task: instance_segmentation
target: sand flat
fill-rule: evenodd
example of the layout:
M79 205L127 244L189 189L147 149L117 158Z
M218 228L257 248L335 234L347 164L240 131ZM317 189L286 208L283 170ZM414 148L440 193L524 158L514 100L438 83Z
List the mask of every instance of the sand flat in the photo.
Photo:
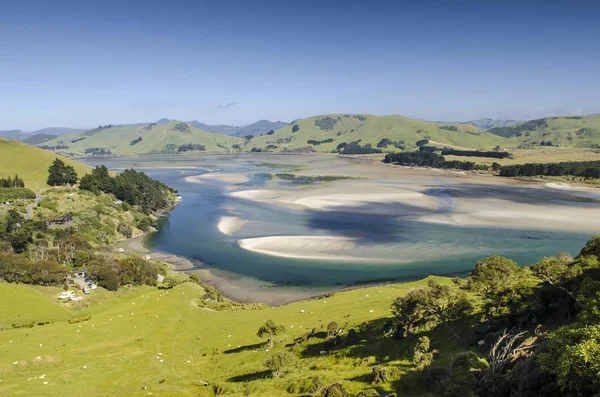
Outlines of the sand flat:
M204 182L207 180L216 180L222 182L234 184L244 183L248 181L249 177L243 173L230 173L210 172L212 173L200 174L202 175L189 176L185 178L185 182L200 183Z
M251 251L268 255L290 258L301 259L335 260L367 262L382 261L382 259L343 255L339 253L346 251L353 251L357 249L355 239L351 238L332 236L269 236L265 237L250 238L238 240L238 245L242 248Z
M239 230L250 221L241 219L237 217L233 216L222 216L219 221L217 227L220 232L227 235L231 235L235 232Z

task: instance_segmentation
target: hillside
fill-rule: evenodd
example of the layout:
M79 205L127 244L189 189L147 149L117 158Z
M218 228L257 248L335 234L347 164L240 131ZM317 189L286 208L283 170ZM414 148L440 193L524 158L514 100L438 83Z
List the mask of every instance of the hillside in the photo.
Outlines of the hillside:
M229 152L233 144L243 142L240 139L219 134L215 134L201 130L189 124L176 121L171 121L162 125L153 124L129 126L105 126L81 133L63 135L43 143L42 147L50 148L64 154L76 156L85 155L127 155L153 153L214 152ZM192 144L198 146L188 146Z
M461 123L462 124L469 124L473 125L482 130L488 130L493 128L502 127L509 127L514 125L520 123L520 121L514 120L506 120L486 118L482 119L473 120Z
M53 139L56 138L56 135L48 134L40 133L42 134L37 134L29 137L25 139L23 139L23 142L28 144L31 145L38 145Z
M249 135L253 135L254 136L269 132L271 130L276 130L288 125L288 123L277 121L273 122L268 120L263 119L246 126L240 127L238 129L233 135L237 136L242 137Z
M530 148L542 146L560 146L589 148L600 147L600 114L595 115L585 116L552 117L527 121L508 127L497 127L491 129L487 132L510 139L514 147L519 145L523 148Z
M13 140L7 140L0 138L0 170L0 177L14 176L16 172L25 181L26 187L33 189L43 188L47 186L46 182L48 174L48 169L52 162L57 156L57 154ZM92 168L88 166L59 156L67 164L73 166L80 177Z
M508 139L483 132L471 125L455 124L438 124L412 119L397 115L384 116L364 115L347 115L324 115L297 120L271 134L253 138L246 146L276 151L289 150L299 150L325 152L330 152L341 144L360 140L361 147L370 144L374 149L383 138L391 142L385 147L381 147L385 151L397 151L399 146L409 150L416 148L416 142L427 138L431 144L443 146L452 146L464 148L490 149L496 146L506 147ZM316 144L306 143L310 140L316 141Z

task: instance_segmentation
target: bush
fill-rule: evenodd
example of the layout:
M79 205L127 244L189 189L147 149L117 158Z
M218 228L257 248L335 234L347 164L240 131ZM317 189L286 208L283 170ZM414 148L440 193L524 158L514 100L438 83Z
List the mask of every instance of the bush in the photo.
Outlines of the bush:
M380 366L373 367L373 368L369 378L370 382L370 383L374 384L385 383L389 381L391 377L391 374L389 370L385 368Z
M264 364L271 373L273 378L278 378L282 376L285 369L291 365L294 361L294 356L290 352L286 351L282 351L271 355L265 360Z
M4 187L0 187L0 203L10 201L21 199L35 199L36 195L33 191L27 188L21 187L14 187L10 188Z
M300 127L296 124L292 126L292 132L294 133L300 130Z
M316 120L315 120L314 124L323 130L330 130L334 127L338 120L327 116L327 117L320 118Z
M324 389L321 395L323 397L349 397L349 394L343 385L339 383L336 383L329 386Z
M434 357L433 352L430 351L430 339L425 336L420 337L417 343L414 348L413 360L413 364L418 371L421 372L433 363L433 359Z

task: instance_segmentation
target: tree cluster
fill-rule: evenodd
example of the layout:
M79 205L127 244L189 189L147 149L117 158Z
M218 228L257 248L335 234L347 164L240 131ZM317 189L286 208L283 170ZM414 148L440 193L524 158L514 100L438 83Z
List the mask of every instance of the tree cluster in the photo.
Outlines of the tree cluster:
M330 143L334 141L333 138L327 138L329 139L321 140L317 140L311 139L306 142L309 144L314 145L318 145L326 143Z
M465 162L456 160L450 161L446 161L444 157L435 153L427 151L416 151L413 152L387 153L383 161L385 163L391 163L408 166L424 166L436 168L449 169L471 170L475 169L475 162Z
M19 174L15 174L14 178L9 177L5 178L0 178L0 188L24 188L25 184L23 180L17 175Z
M149 213L157 211L166 208L171 204L173 190L164 184L151 178L144 173L129 169L114 177L110 176L108 169L104 166L97 166L90 174L86 174L81 180L79 185L81 189L90 191L97 194L101 192L112 194L117 198L131 205L140 207L144 212Z
M65 164L60 158L56 158L51 165L48 170L49 175L47 181L48 185L53 186L73 185L77 183L78 178L77 174L75 170L72 166Z
M475 157L496 158L501 159L508 158L512 155L508 152L498 151L491 151L469 150L461 150L449 148L444 148L441 153L443 156L446 155L462 156Z
M518 165L501 166L500 171L500 176L510 177L529 176L563 176L565 175L581 177L588 179L595 179L600 178L600 161L584 161L580 162L543 163L529 163Z

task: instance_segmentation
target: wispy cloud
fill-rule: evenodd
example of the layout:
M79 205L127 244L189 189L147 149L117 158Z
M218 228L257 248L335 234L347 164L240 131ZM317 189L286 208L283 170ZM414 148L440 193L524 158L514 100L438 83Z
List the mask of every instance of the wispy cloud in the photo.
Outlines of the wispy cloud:
M220 104L216 106L216 110L223 111L223 110L227 110L237 105L238 103L233 101L228 103L222 104Z

